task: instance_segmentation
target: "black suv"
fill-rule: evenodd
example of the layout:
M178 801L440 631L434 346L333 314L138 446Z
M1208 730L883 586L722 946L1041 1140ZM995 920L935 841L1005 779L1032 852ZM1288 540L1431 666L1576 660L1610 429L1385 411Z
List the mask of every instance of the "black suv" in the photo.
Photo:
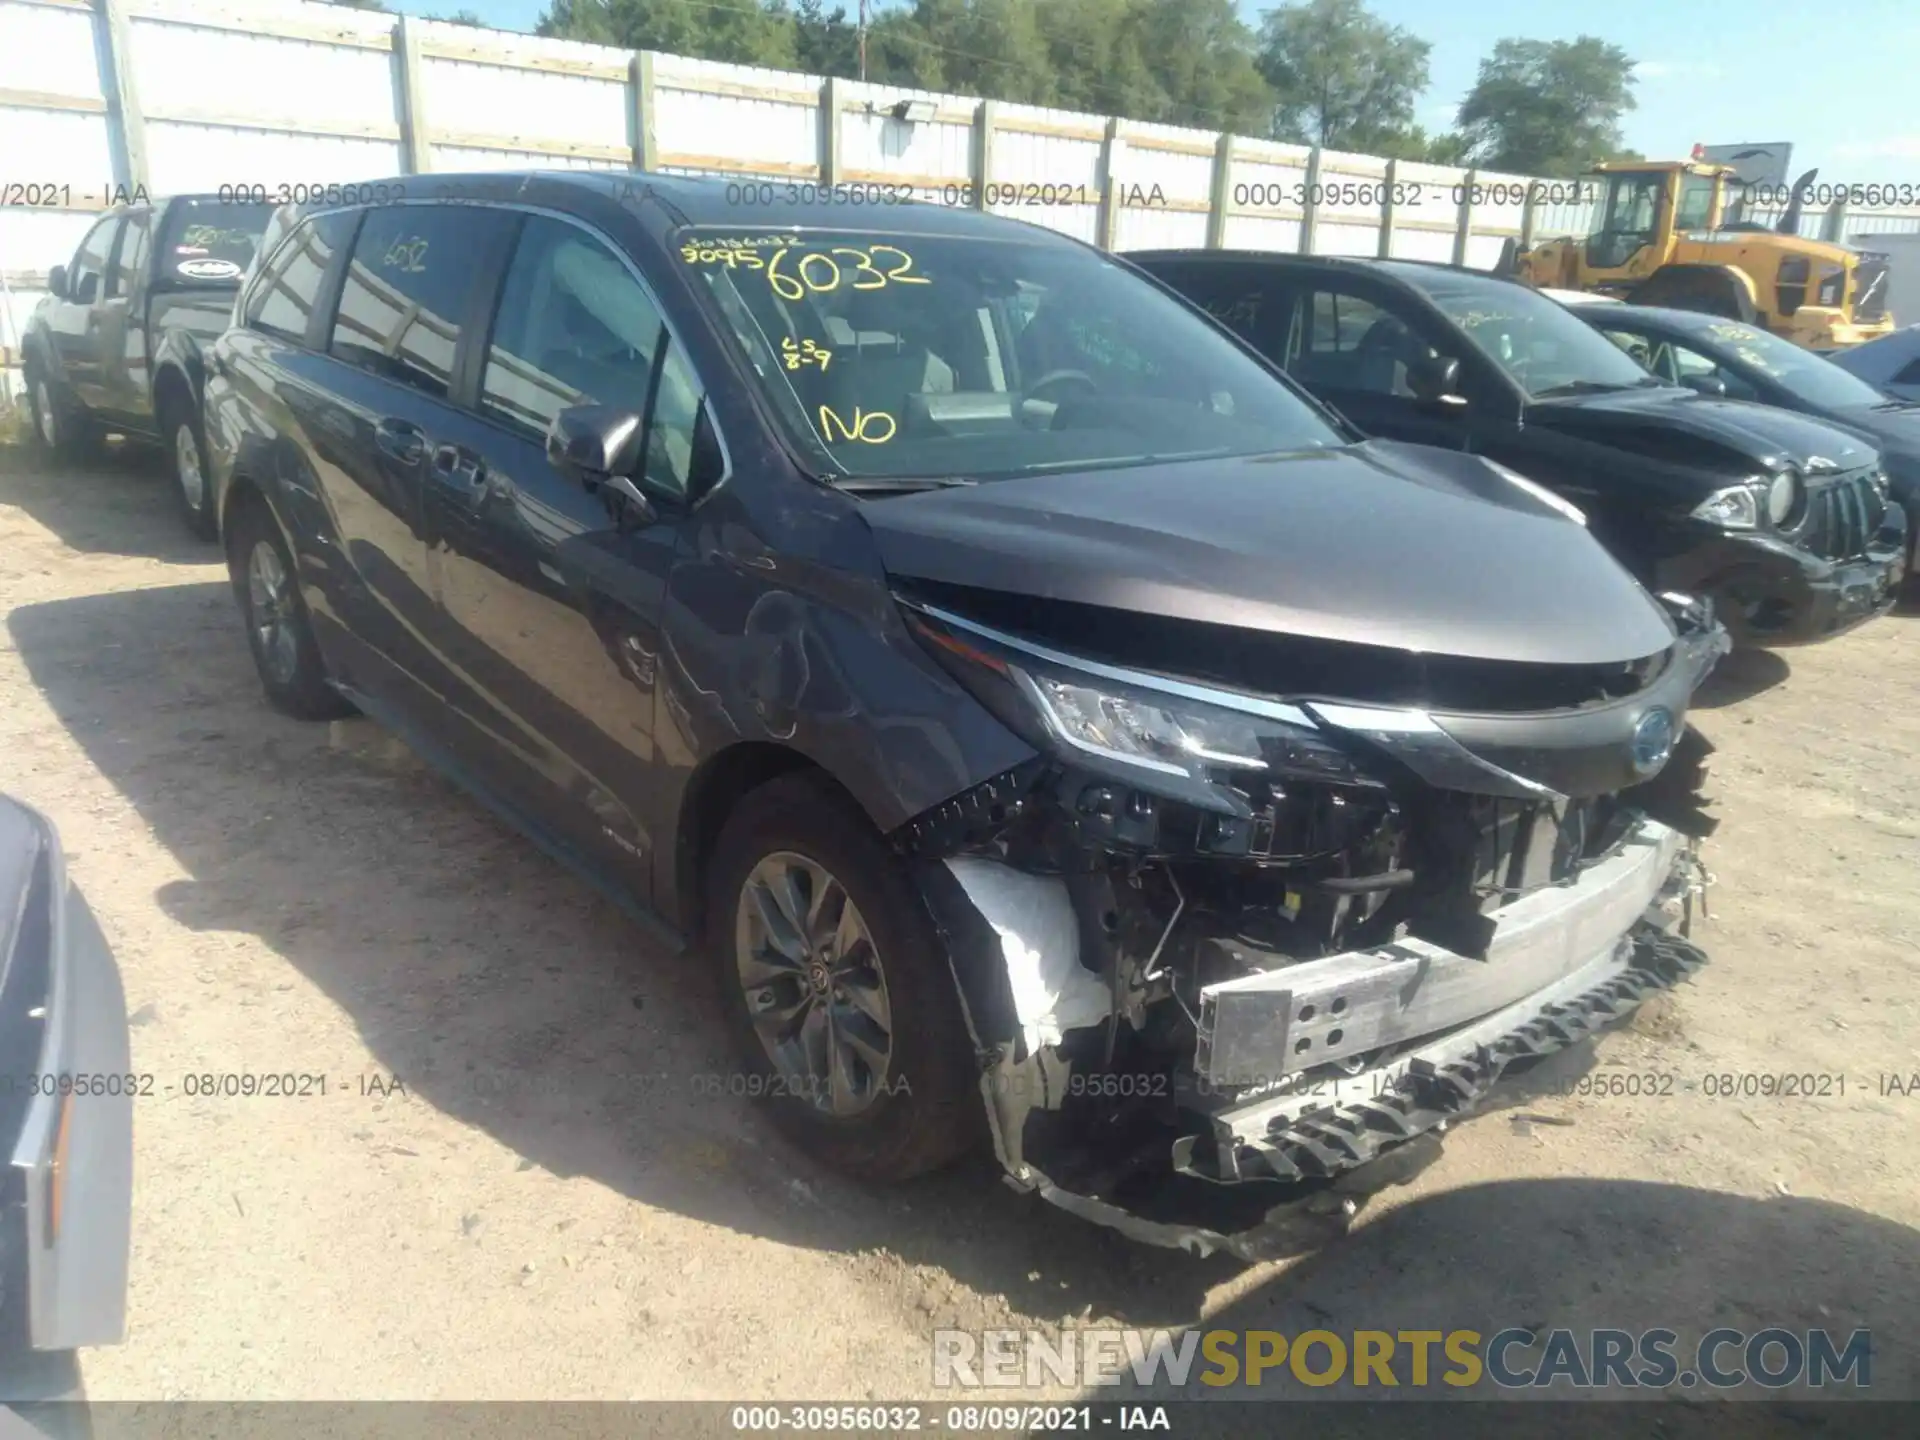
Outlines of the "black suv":
M1912 580L1920 548L1920 402L1891 398L1821 354L1807 350L1752 324L1699 312L1605 302L1576 304L1571 310L1662 379L1706 393L1797 411L1853 434L1879 450L1890 493L1906 512L1908 535L1908 580Z
M1892 607L1905 566L1907 516L1890 501L1878 454L1855 436L1819 421L1706 395L1653 376L1555 302L1518 281L1455 267L1406 261L1363 261L1245 252L1167 251L1125 257L1197 303L1368 434L1474 452L1518 471L1575 504L1608 547L1650 588L1709 595L1738 643L1776 646L1827 639Z
M206 505L200 403L203 380L202 347L226 329L241 279L269 222L273 206L208 195L184 195L114 209L89 228L68 264L52 267L48 294L30 317L23 335L23 365L35 436L46 449L68 457L84 454L104 429L163 442L173 469L179 506L190 530L211 539L214 527Z
M302 212L260 264L211 360L206 417L224 547L266 695L296 717L370 712L564 859L707 953L753 1091L823 1159L873 1179L927 1171L988 1133L1015 1184L1151 1242L1258 1255L1343 1226L1362 1198L1430 1161L1442 1123L1471 1109L1509 1067L1580 1041L1704 959L1672 930L1696 888L1704 742L1684 724L1690 696L1727 639L1693 602L1650 597L1555 499L1474 456L1362 439L1187 306L1104 254L1043 229L940 206L750 205L720 181L575 175L412 176L403 202Z

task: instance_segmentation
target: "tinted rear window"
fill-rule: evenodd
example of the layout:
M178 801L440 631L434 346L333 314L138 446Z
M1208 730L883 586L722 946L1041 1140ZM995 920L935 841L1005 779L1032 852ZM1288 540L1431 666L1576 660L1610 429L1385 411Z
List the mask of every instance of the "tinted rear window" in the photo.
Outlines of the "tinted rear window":
M275 207L270 204L240 204L186 199L175 204L169 212L157 259L157 278L195 285L237 285L253 260L258 245Z

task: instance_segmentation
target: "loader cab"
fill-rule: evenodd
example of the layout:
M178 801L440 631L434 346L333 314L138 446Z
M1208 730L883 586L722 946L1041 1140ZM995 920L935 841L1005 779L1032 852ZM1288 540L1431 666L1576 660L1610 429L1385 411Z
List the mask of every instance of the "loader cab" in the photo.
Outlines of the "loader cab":
M1680 164L1599 166L1594 173L1600 183L1591 228L1585 242L1585 264L1590 281L1604 287L1608 282L1631 283L1644 279L1670 260L1677 233L1712 230L1720 221L1727 167Z

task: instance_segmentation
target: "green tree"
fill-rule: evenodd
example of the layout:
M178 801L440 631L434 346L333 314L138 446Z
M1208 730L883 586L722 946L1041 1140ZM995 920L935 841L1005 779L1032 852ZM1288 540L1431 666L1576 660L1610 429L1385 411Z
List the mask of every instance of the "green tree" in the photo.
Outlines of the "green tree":
M1598 159L1624 158L1620 125L1625 112L1634 108L1632 60L1622 48L1584 34L1572 41L1503 39L1480 65L1477 81L1461 106L1456 122L1470 142L1472 163L1510 173L1555 178L1577 175Z
M793 17L782 9L749 0L553 0L536 25L535 34L635 49L644 49L732 63L793 70L797 63Z
M857 25L849 21L845 6L836 6L828 13L824 0L798 0L793 13L796 62L801 71L816 75L855 78L859 70Z
M486 22L472 10L462 9L446 15L431 15L425 18L441 22L479 28L486 28Z
M1229 0L916 0L911 6L883 12L868 33L869 76L878 80L955 93L1209 128L1262 129L1271 103L1254 62L1254 39Z
M1270 130L1276 138L1362 153L1381 153L1409 137L1415 101L1428 82L1430 43L1371 14L1360 0L1309 0L1265 12L1260 34L1259 68L1275 94Z
M1463 166L1468 163L1469 145L1467 138L1455 130L1431 134L1415 123L1405 130L1388 134L1379 139L1367 152L1380 156L1447 166Z

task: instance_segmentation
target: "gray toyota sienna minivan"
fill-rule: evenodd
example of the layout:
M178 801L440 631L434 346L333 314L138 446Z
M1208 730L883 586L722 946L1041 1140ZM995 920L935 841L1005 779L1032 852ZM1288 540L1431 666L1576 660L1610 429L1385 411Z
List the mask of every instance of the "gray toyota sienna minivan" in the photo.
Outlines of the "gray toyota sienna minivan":
M1363 438L1180 299L1086 244L998 217L915 202L854 205L814 187L582 173L406 177L285 216L211 357L205 421L219 527L261 682L275 706L314 719L357 708L391 727L540 843L704 953L738 1042L740 1083L817 1157L867 1179L902 1179L989 1142L1015 1184L1148 1242L1263 1256L1339 1230L1364 1198L1432 1160L1438 1132L1539 1056L1579 1043L1703 961L1683 922L1698 884L1705 742L1685 724L1691 693L1726 645L1706 606L1642 590L1589 534L1577 508L1479 457Z

